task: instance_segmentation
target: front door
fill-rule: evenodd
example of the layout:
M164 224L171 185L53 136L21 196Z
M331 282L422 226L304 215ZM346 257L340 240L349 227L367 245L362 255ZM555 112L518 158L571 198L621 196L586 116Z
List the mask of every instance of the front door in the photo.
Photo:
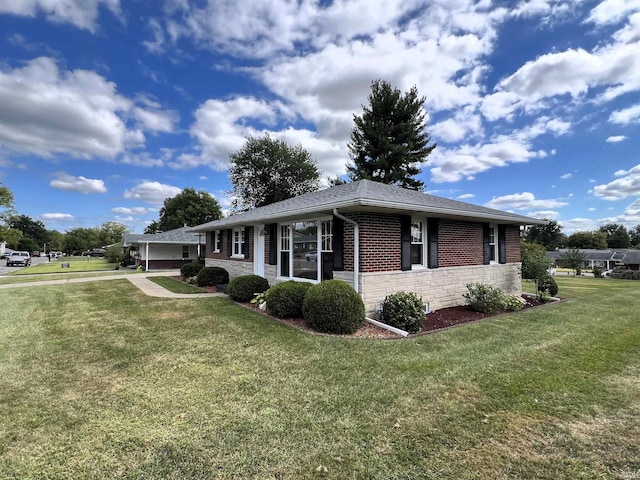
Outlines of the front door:
M254 252L253 273L260 276L264 277L265 249L265 225L259 225L254 228Z

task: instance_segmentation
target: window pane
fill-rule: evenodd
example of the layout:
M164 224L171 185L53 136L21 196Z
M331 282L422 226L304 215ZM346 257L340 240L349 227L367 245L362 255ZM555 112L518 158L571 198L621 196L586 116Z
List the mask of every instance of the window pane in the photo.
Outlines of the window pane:
M422 243L423 241L423 233L422 222L420 222L412 221L411 228L411 242L414 243Z
M322 251L333 251L332 244L333 233L332 232L333 223L332 220L322 221L322 233L321 231L322 239Z
M411 263L415 265L416 264L423 264L423 244L412 244L411 247Z
M317 222L313 221L299 222L293 224L293 277L309 279L317 279L319 257L318 252L318 233Z

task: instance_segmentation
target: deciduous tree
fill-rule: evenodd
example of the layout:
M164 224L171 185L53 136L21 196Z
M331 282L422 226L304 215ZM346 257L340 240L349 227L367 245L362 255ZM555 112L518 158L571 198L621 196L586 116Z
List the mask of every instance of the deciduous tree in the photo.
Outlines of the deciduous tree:
M187 226L194 226L209 222L221 218L222 214L218 201L206 191L197 191L192 188L185 188L182 192L171 198L166 199L160 211L160 217L158 221L154 221L146 228L144 233L155 233L167 231Z
M624 226L620 224L607 224L600 227L598 231L605 233L608 248L627 248L631 245L631 241L630 236L628 232Z
M347 166L347 175L353 181L367 179L421 191L425 187L422 181L415 178L421 171L420 165L436 147L435 143L430 143L430 137L426 130L426 112L424 108L426 97L419 97L416 86L403 94L398 88L392 88L388 81L376 80L371 83L371 92L368 98L369 102L361 116L354 115L354 126L348 146L352 163Z
M267 205L303 194L318 190L320 186L320 173L315 162L309 153L299 145L292 147L282 140L272 139L268 134L259 138L249 136L244 146L238 151L230 155L230 166L229 171L230 181L233 187L232 194L234 198L232 205L234 211L239 212Z
M562 227L554 220L545 219L548 223L545 225L536 225L530 226L524 231L523 238L524 242L540 244L548 251L554 250L557 248L562 248L566 242L567 238L562 232Z

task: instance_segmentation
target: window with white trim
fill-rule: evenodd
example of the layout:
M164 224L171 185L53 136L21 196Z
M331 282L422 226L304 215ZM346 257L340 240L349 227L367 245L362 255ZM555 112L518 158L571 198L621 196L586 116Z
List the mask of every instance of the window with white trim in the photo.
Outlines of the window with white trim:
M425 223L423 220L412 218L411 225L411 265L417 267L425 265Z
M233 230L233 250L232 257L244 257L245 232L244 228L237 228Z
M319 220L308 220L279 225L279 263L278 270L280 277L316 281L321 278L322 270L322 252L333 252L333 220Z
M216 253L220 253L221 251L222 246L221 241L221 230L217 230L212 232L212 252Z
M190 256L190 247L187 245L183 245L182 248L182 258L184 259L188 259Z
M489 227L489 239L490 259L490 263L497 263L497 227L492 224Z

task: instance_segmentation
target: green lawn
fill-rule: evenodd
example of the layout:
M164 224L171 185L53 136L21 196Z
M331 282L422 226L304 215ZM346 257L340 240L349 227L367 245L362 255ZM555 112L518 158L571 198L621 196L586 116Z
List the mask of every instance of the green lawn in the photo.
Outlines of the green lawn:
M57 273L64 274L80 272L84 272L103 271L107 270L114 271L117 266L103 258L98 258L75 256L77 257L65 257L36 265L32 265L26 268L17 270L11 275L25 275L42 274ZM64 263L65 267L62 266Z
M146 297L125 280L0 291L0 478L196 478L279 479L320 478L343 479L494 479L498 478L555 479L634 478L640 473L640 319L640 282L557 276L562 303L503 316L440 333L401 340L361 340L306 334L222 299L160 299Z

